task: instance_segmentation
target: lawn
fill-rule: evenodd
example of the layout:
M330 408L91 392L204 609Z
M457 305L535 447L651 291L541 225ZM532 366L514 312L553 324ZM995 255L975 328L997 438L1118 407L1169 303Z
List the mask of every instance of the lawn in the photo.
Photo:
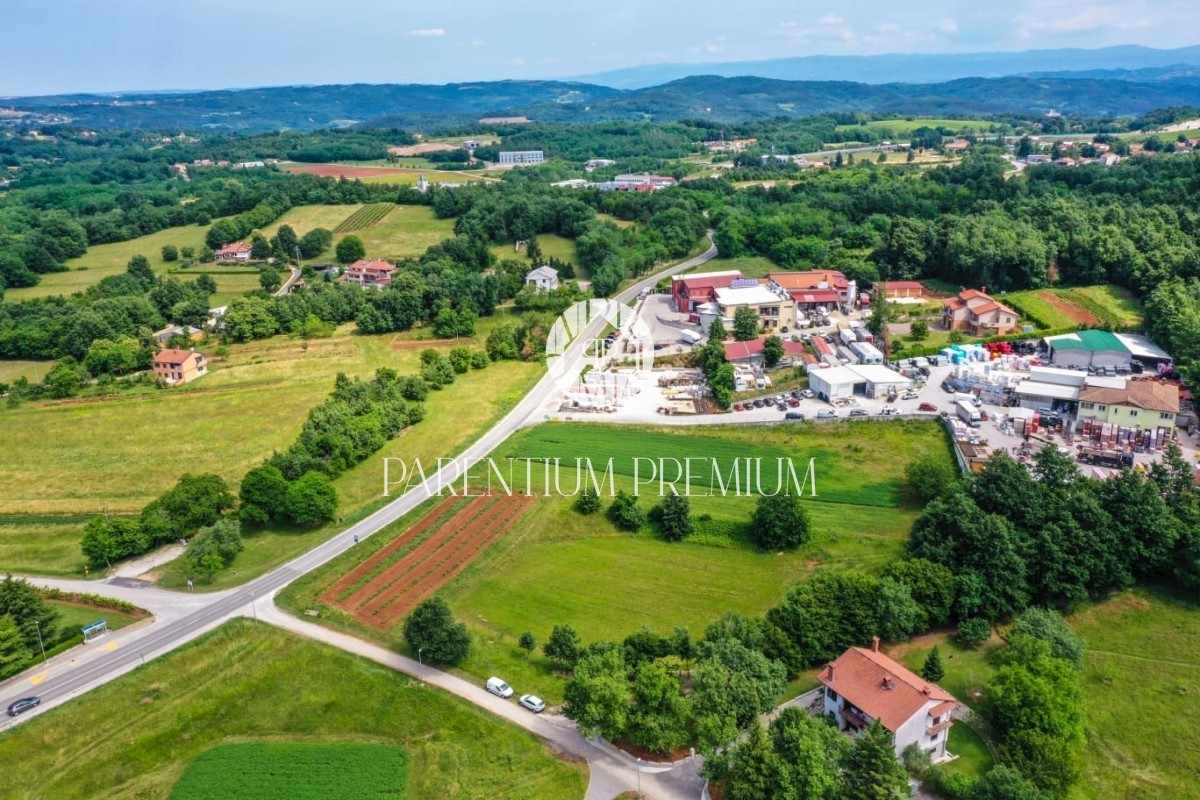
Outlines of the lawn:
M101 513L132 514L187 472L215 472L235 486L246 471L294 440L309 410L329 395L337 372L366 377L383 365L405 372L416 372L421 346L392 347L394 336L353 336L342 334L306 343L283 337L231 347L228 358L214 358L211 374L181 389L57 403L31 404L0 411L0 441L5 441L5 457L0 463L0 491L6 515L40 515L34 520L0 516L0 568L51 574L77 574L82 567L77 548L82 516ZM540 371L536 365L505 361L466 375L430 399L426 419L386 446L381 455L444 456L476 435L499 410L511 407ZM217 581L238 582L308 548L333 533L329 526L316 529L269 531L248 536L247 549ZM371 459L337 479L344 515L351 516L380 497L379 460ZM56 516L78 515L58 523Z
M250 800L323 800L334 797L344 800L403 800L408 778L408 756L403 748L391 745L351 742L303 743L289 742L239 742L218 745L198 756L189 766L171 793L170 800L207 800L214 797Z
M748 278L761 278L772 272L781 272L786 271L767 258L750 256L737 258L715 258L689 271L703 273L732 270L739 270Z
M112 610L63 602L51 601L50 603L59 614L58 626L59 632L68 632L72 635L79 635L81 627L100 621L104 621L109 631L114 631L133 623L136 618Z
M165 797L199 756L202 771L213 747L231 742L348 743L381 745L408 751L408 798L582 797L587 783L586 769L556 760L534 736L504 723L464 702L369 661L245 620L236 620L188 645L0 736L0 760L5 766L3 797L15 800L108 798L115 800ZM247 785L256 779L256 769L242 771ZM352 775L342 775L345 788L359 783ZM354 797L340 789L323 797ZM297 800L309 796L297 790L288 796ZM233 797L212 790L204 797Z
M545 424L518 433L500 450L499 457L563 456L562 487L571 492L576 474L565 466L577 456L590 458L600 467L612 455L617 488L632 489L631 455L686 457L762 456L773 471L777 454L816 460L818 498L804 498L814 529L814 541L792 554L758 553L743 542L736 528L748 520L756 502L750 497L692 497L699 532L686 542L670 544L649 533L619 533L604 516L583 517L573 510L570 498L539 497L515 526L443 589L444 596L475 633L475 647L460 671L478 680L500 673L520 690L533 690L554 704L562 699L562 680L540 656L526 657L515 642L526 629L542 643L556 624L571 623L586 641L621 638L645 624L662 631L683 625L699 636L705 625L729 610L758 615L779 600L790 585L820 566L863 569L875 573L900 555L902 544L916 513L899 491L902 469L909 459L933 452L949 456L943 432L933 423L880 424L864 438L864 428L788 426L749 430L738 427L706 429L702 437L674 429ZM316 599L334 580L403 531L424 514L424 508L287 589L281 601L295 613L317 608L323 622L396 647L400 631L379 632ZM693 482L693 492L707 486L707 478Z
M537 239L542 251L544 259L555 258L561 261L572 264L578 267L578 261L573 240L554 234L539 234ZM526 260L525 250L515 251L511 243L506 243L489 248L498 260Z
M178 266L178 262L168 263L161 260L161 248L169 243L178 247L192 246L198 254L203 245L208 226L189 225L171 228L124 242L95 245L89 248L85 255L65 262L68 271L43 275L39 284L33 287L9 289L4 297L11 302L57 294L68 294L83 290L107 276L123 273L133 255L140 254L148 258L154 271L161 274L173 267Z
M857 130L870 130L887 129L899 134L909 135L921 127L929 127L933 128L942 127L956 131L966 128L970 128L977 132L985 132L995 130L995 124L982 120L956 119L917 119L896 119L874 120L861 125L842 125L837 128L838 133L853 133Z

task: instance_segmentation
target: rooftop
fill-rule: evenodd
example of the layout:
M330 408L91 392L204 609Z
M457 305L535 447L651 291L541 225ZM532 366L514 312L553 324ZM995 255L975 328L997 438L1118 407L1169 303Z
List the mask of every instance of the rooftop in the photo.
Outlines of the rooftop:
M191 350L175 349L163 349L154 354L153 361L161 363L182 363L190 356L203 354L198 354Z
M1129 348L1113 333L1101 330L1090 329L1045 338L1047 344L1057 350L1085 350L1093 352L1109 351L1130 352Z
M935 684L926 681L883 653L868 648L851 648L819 673L818 678L826 686L835 691L893 733L931 702L937 703L934 708L951 708L958 703L953 696Z
M781 298L772 291L761 285L732 288L722 286L715 289L716 300L722 306L760 305L770 303L781 303Z
M891 369L882 365L863 365L845 365L826 369L821 372L822 380L830 384L860 383L865 382L880 384L888 384L907 385L913 383L910 379Z
M809 270L800 272L777 272L769 273L766 277L781 288L789 291L796 290L845 287L848 282L844 274L835 270Z
M1079 392L1079 401L1108 405L1130 406L1142 409L1177 414L1180 408L1178 387L1172 384L1149 381L1134 381L1130 380L1124 389L1116 389L1103 386L1087 386Z

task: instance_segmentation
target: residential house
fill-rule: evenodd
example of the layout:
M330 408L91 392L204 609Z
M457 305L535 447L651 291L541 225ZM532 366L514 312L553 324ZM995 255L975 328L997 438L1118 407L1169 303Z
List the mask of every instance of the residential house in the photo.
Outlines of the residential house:
M1012 309L994 300L983 292L975 290L964 290L954 297L946 299L943 303L943 325L952 330L965 330L976 336L1004 335L1015 331L1019 314Z
M1173 428L1180 409L1179 387L1173 384L1151 380L1125 380L1123 389L1116 386L1086 385L1080 390L1078 417L1082 419L1087 418L1120 426L1145 428L1162 427ZM1100 382L1089 378L1089 384ZM1120 383L1122 379L1115 379L1115 383ZM1110 378L1104 381L1114 381Z
M202 341L205 335L204 330L190 325L185 326L175 325L166 328L155 333L154 337L157 343L161 347L165 347L172 338L177 336L186 338L188 341L195 342Z
M946 151L953 152L962 152L968 149L972 145L969 141L962 139L957 139L953 141L943 145L943 147Z
M163 349L153 355L152 367L155 377L170 385L175 385L189 382L207 373L207 362L204 354L193 350L169 349Z
M729 270L704 273L697 273L674 277L672 281L672 295L676 309L679 313L689 313L696 312L699 306L715 301L715 289L719 287L728 287L735 281L744 277L739 270Z
M833 718L839 729L856 734L877 721L894 736L895 753L898 757L912 744L929 754L935 763L950 758L946 748L949 730L953 724L952 713L958 704L955 698L936 684L926 681L878 650L879 638L875 637L871 648L850 648L817 675L824 688L823 706L825 714Z
M396 266L388 262L380 260L367 260L363 259L355 262L347 267L340 280L348 282L352 282L364 287L382 288L390 284Z
M251 257L252 248L249 243L241 242L235 242L227 244L215 252L215 259L221 261L238 261L240 262L249 261Z
M559 284L559 279L557 270L551 267L543 265L538 267L527 274L524 282L526 287L533 286L536 291L544 292L553 290L558 288Z

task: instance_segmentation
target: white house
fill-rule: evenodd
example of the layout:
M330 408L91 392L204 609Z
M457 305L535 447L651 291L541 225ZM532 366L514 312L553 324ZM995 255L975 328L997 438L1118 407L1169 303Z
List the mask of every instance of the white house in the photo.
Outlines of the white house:
M551 267L543 265L529 272L525 278L525 286L534 286L537 291L550 291L558 288L559 284L558 274L557 270Z
M930 755L935 763L949 758L946 747L952 721L951 714L958 704L955 698L939 686L923 679L878 650L879 639L875 636L872 648L851 648L819 673L818 678L824 686L824 713L834 719L840 729L855 735L877 721L894 735L895 751L898 757L909 746L915 744Z

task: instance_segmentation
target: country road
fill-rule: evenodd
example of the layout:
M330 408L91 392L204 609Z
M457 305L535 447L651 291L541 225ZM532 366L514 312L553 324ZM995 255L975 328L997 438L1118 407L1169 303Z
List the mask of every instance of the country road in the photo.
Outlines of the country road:
M365 539L390 525L461 476L461 465L486 457L519 428L541 420L540 409L569 385L580 372L588 340L597 338L605 324L604 316L596 316L577 334L561 356L565 369L548 371L507 415L434 475L370 515L288 563L240 587L219 593L200 595L89 582L82 591L112 595L160 612L154 622L121 638L119 631L113 640L122 644L63 666L36 667L0 685L0 703L5 706L20 697L37 694L43 703L36 711L0 722L0 731L7 730L185 644L235 616L261 613L277 621L282 613L270 608L272 595L302 575L315 570L352 546L357 539ZM603 791L623 782L627 791L635 786L629 781L638 779L636 764L626 763L590 743L576 754L588 759L603 776ZM698 266L717 256L709 232L710 244L705 253L645 277L616 295L615 302L629 302L660 279ZM652 798L698 797L694 765L689 776L681 773L675 781L660 777L648 780L642 769L643 790L652 789ZM312 636L339 647L352 640L355 648L371 646L349 637ZM467 699L495 712L487 693L472 691ZM69 589L85 582L36 580L45 585L59 584ZM541 721L522 726L540 734Z

